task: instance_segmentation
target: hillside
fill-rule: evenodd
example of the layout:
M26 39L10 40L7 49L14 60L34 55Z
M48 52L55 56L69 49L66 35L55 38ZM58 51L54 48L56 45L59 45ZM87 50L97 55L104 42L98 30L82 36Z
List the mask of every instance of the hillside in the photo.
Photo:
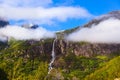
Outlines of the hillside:
M65 47L63 43L59 41L56 41L55 54L56 52L56 59L53 65L54 67L54 68L51 73L51 74L48 75L48 65L51 59L51 55L52 45L53 40L51 39L52 40L38 41L39 42L33 41L13 41L9 42L9 47L2 50L1 49L0 60L0 69L4 71L1 71L2 74L3 72L7 75L6 78L10 79L8 80L26 79L24 80L30 79L28 80L41 79L47 79L48 77L48 80L59 79L59 78L63 80L68 79L72 80L73 78L80 79L84 79L84 77L88 75L98 69L102 67L104 67L105 63L114 58L120 55L120 46L118 45L111 44L111 45L102 44L96 45L97 44L82 43L84 42L76 43L69 43L69 46ZM67 48L65 51L63 50L66 48ZM2 78L1 76L2 80L5 80ZM115 66L113 65L112 65L113 67ZM58 74L55 73L57 72ZM51 49L50 47L51 45Z
M42 39L38 41L32 40L20 40L10 39L7 43L1 42L0 45L0 80L102 80L113 80L118 78L119 80L120 76L120 66L119 62L120 58L120 44L116 44L112 43L108 44L104 43L98 43L80 42L75 42L67 41L64 37L69 34L73 32L82 28L92 26L90 25L96 24L96 25L101 21L106 20L104 19L114 18L112 17L119 19L120 12L118 11L114 11L103 16L98 19L95 19L89 22L82 27L76 27L76 28L57 33L57 39L52 38L46 39ZM53 64L52 65L53 68L50 72L50 74L48 74L49 69L49 64L52 58L51 54L53 49L54 47L55 56L55 60ZM55 43L53 48L53 43L55 39Z
M93 80L98 80L102 79L105 80L119 80L120 78L120 67L119 63L120 65L119 59L120 61L120 56L117 57L111 60L107 63L106 64L105 66L97 70L93 73L92 73L84 79L86 80L90 79L89 80L95 79Z
M120 11L114 11L110 12L106 14L99 16L96 17L85 24L80 26L78 26L74 28L66 30L59 32L56 33L59 40L60 39L65 39L66 37L67 36L72 33L80 31L82 29L86 28L90 29L91 27L96 26L100 23L101 23L110 19L113 19L120 20Z

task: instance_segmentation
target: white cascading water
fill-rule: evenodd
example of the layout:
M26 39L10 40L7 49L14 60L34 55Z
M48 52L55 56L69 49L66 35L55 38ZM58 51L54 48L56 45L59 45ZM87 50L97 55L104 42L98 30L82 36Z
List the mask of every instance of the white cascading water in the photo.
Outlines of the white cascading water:
M52 58L51 62L49 64L49 69L48 73L49 75L52 69L53 69L52 64L54 63L55 57L55 49L54 51L55 45L55 41L58 39L56 38L53 42L52 51L52 55L51 53Z

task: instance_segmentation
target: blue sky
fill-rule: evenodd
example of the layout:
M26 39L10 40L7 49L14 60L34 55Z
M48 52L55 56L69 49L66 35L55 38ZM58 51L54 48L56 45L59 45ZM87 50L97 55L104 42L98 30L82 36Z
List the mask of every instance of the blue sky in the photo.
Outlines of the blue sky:
M108 13L109 12L117 10L120 10L120 0L71 0L71 4L69 1L68 4L65 5L79 6L80 6L86 9L92 14L96 16L97 16ZM61 25L66 27L66 29L73 28L80 25L84 25L86 23L90 20L91 20L91 18L89 19L81 19L77 20L73 19L74 20L69 20L65 23L62 23ZM60 4L65 3L63 2L67 0L60 0L60 2L59 0ZM58 0L53 0L57 3ZM60 28L65 29L63 27Z
M7 19L10 21L10 24L15 25L20 25L26 23L31 23L38 24L43 27L49 30L55 31L58 30L63 30L76 27L77 26L82 25L86 23L93 18L95 17L93 16L97 16L116 10L120 10L120 0L10 0L0 0L0 5L1 10L0 13L1 15L6 17L7 15ZM14 10L14 14L13 12ZM7 13L4 13L5 12Z

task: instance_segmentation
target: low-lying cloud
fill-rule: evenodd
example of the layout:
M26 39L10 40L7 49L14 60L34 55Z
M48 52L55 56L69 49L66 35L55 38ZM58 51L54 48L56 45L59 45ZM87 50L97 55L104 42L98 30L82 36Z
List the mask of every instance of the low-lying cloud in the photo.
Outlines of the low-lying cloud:
M7 26L3 28L0 28L0 40L3 41L7 39L8 38L13 38L17 40L37 40L49 38L54 38L55 37L55 33L47 30L41 27L40 27L36 29L29 29L18 26Z
M66 39L70 41L75 41L79 42L80 41L84 41L94 43L120 43L120 36L119 38L120 34L120 20L111 18L111 19L106 20L102 22L97 25L94 25L90 28L83 28L77 31L72 33L69 35L68 35Z

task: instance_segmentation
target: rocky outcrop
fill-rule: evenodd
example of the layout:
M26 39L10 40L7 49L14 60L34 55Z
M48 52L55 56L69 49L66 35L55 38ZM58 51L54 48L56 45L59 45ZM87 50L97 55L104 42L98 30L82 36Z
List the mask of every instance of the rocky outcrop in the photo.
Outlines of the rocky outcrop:
M119 53L120 55L120 44L98 44L96 43L92 44L94 43L80 42L75 43L73 42L68 42L63 40L59 40L56 42L56 46L55 49L56 47L55 51L57 55L62 55L60 54L64 55L68 53L72 53L76 55L77 56L84 56L89 57L97 55L104 55L114 53Z
M52 42L46 42L43 40L39 41L35 41L31 40L32 41L26 41L24 45L26 48L19 51L21 54L19 55L25 58L23 59L30 59L28 58L33 59L38 58L42 60L47 60L48 62L51 58L52 44Z
M56 40L55 45L55 51L56 57L59 57L64 56L70 53L75 54L77 56L93 57L97 55L108 55L112 53L116 54L116 55L118 54L119 56L120 52L120 44L98 44L96 43L92 44L94 43L80 42L70 42L63 40ZM26 58L31 58L35 57L34 58L38 57L38 58L42 56L43 57L47 57L48 60L52 59L51 58L52 46L53 40L52 40L48 42L47 42L43 40L39 41L27 41L25 42L25 46L29 47L28 48L23 50L22 53L23 53L22 56L24 56Z

